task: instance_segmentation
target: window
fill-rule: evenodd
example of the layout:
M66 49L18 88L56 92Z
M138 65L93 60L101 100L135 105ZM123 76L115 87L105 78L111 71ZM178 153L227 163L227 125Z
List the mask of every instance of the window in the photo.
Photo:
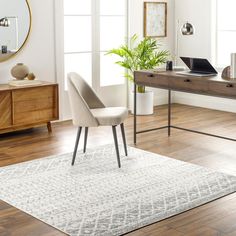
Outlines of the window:
M230 54L234 52L236 52L236 21L232 18L235 14L236 5L236 1L234 0L217 0L217 57L216 55L217 61L217 65L222 67L230 65Z
M65 74L72 71L79 73L88 83L94 87L98 84L98 86L109 86L124 83L123 74L125 70L114 64L116 57L105 55L108 50L119 46L125 42L127 31L127 0L64 0L64 48Z

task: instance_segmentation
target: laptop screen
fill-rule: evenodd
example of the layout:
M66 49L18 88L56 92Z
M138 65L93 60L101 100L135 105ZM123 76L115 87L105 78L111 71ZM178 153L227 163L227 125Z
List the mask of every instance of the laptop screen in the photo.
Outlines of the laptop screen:
M213 73L217 74L217 72L207 59L198 58L180 57L182 60L192 72L205 73Z

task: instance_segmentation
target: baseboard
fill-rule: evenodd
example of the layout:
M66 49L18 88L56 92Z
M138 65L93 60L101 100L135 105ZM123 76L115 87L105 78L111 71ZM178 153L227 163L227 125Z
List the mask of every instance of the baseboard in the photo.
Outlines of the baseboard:
M190 94L179 92L174 92L173 97L173 102L176 103L193 106L196 106L211 109L224 111L236 113L236 100L230 99L221 98L208 96L194 94Z

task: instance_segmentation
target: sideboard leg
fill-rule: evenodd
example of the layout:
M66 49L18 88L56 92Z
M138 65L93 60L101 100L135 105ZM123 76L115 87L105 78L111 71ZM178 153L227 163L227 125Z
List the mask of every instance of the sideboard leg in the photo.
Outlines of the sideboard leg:
M52 132L51 122L47 122L47 128L49 133L53 133Z

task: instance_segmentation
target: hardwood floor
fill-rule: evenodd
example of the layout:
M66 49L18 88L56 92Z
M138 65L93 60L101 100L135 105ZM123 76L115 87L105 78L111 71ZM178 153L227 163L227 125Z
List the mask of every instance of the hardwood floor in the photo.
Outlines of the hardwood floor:
M234 142L172 129L172 137L167 137L167 130L162 130L138 135L137 147L146 150L188 162L193 163L231 174L236 175L236 143ZM236 193L225 197L207 204L141 229L128 234L128 236L192 236L236 236ZM0 166L4 166L56 154L68 152L72 152L77 129L72 126L71 122L53 123L53 133L48 134L45 127L10 134L0 135ZM236 139L236 114L206 109L175 104L173 107L172 123L184 127L231 137ZM64 234L5 203L0 200L0 236L36 236L40 235L51 236ZM165 125L167 120L167 106L160 106L155 109L155 114L151 116L138 117L139 129L150 128L158 126ZM112 132L110 127L102 127L98 128L90 129L88 139L88 147L98 146L102 144L110 143L112 139ZM131 116L125 124L128 145L133 146L133 120Z

